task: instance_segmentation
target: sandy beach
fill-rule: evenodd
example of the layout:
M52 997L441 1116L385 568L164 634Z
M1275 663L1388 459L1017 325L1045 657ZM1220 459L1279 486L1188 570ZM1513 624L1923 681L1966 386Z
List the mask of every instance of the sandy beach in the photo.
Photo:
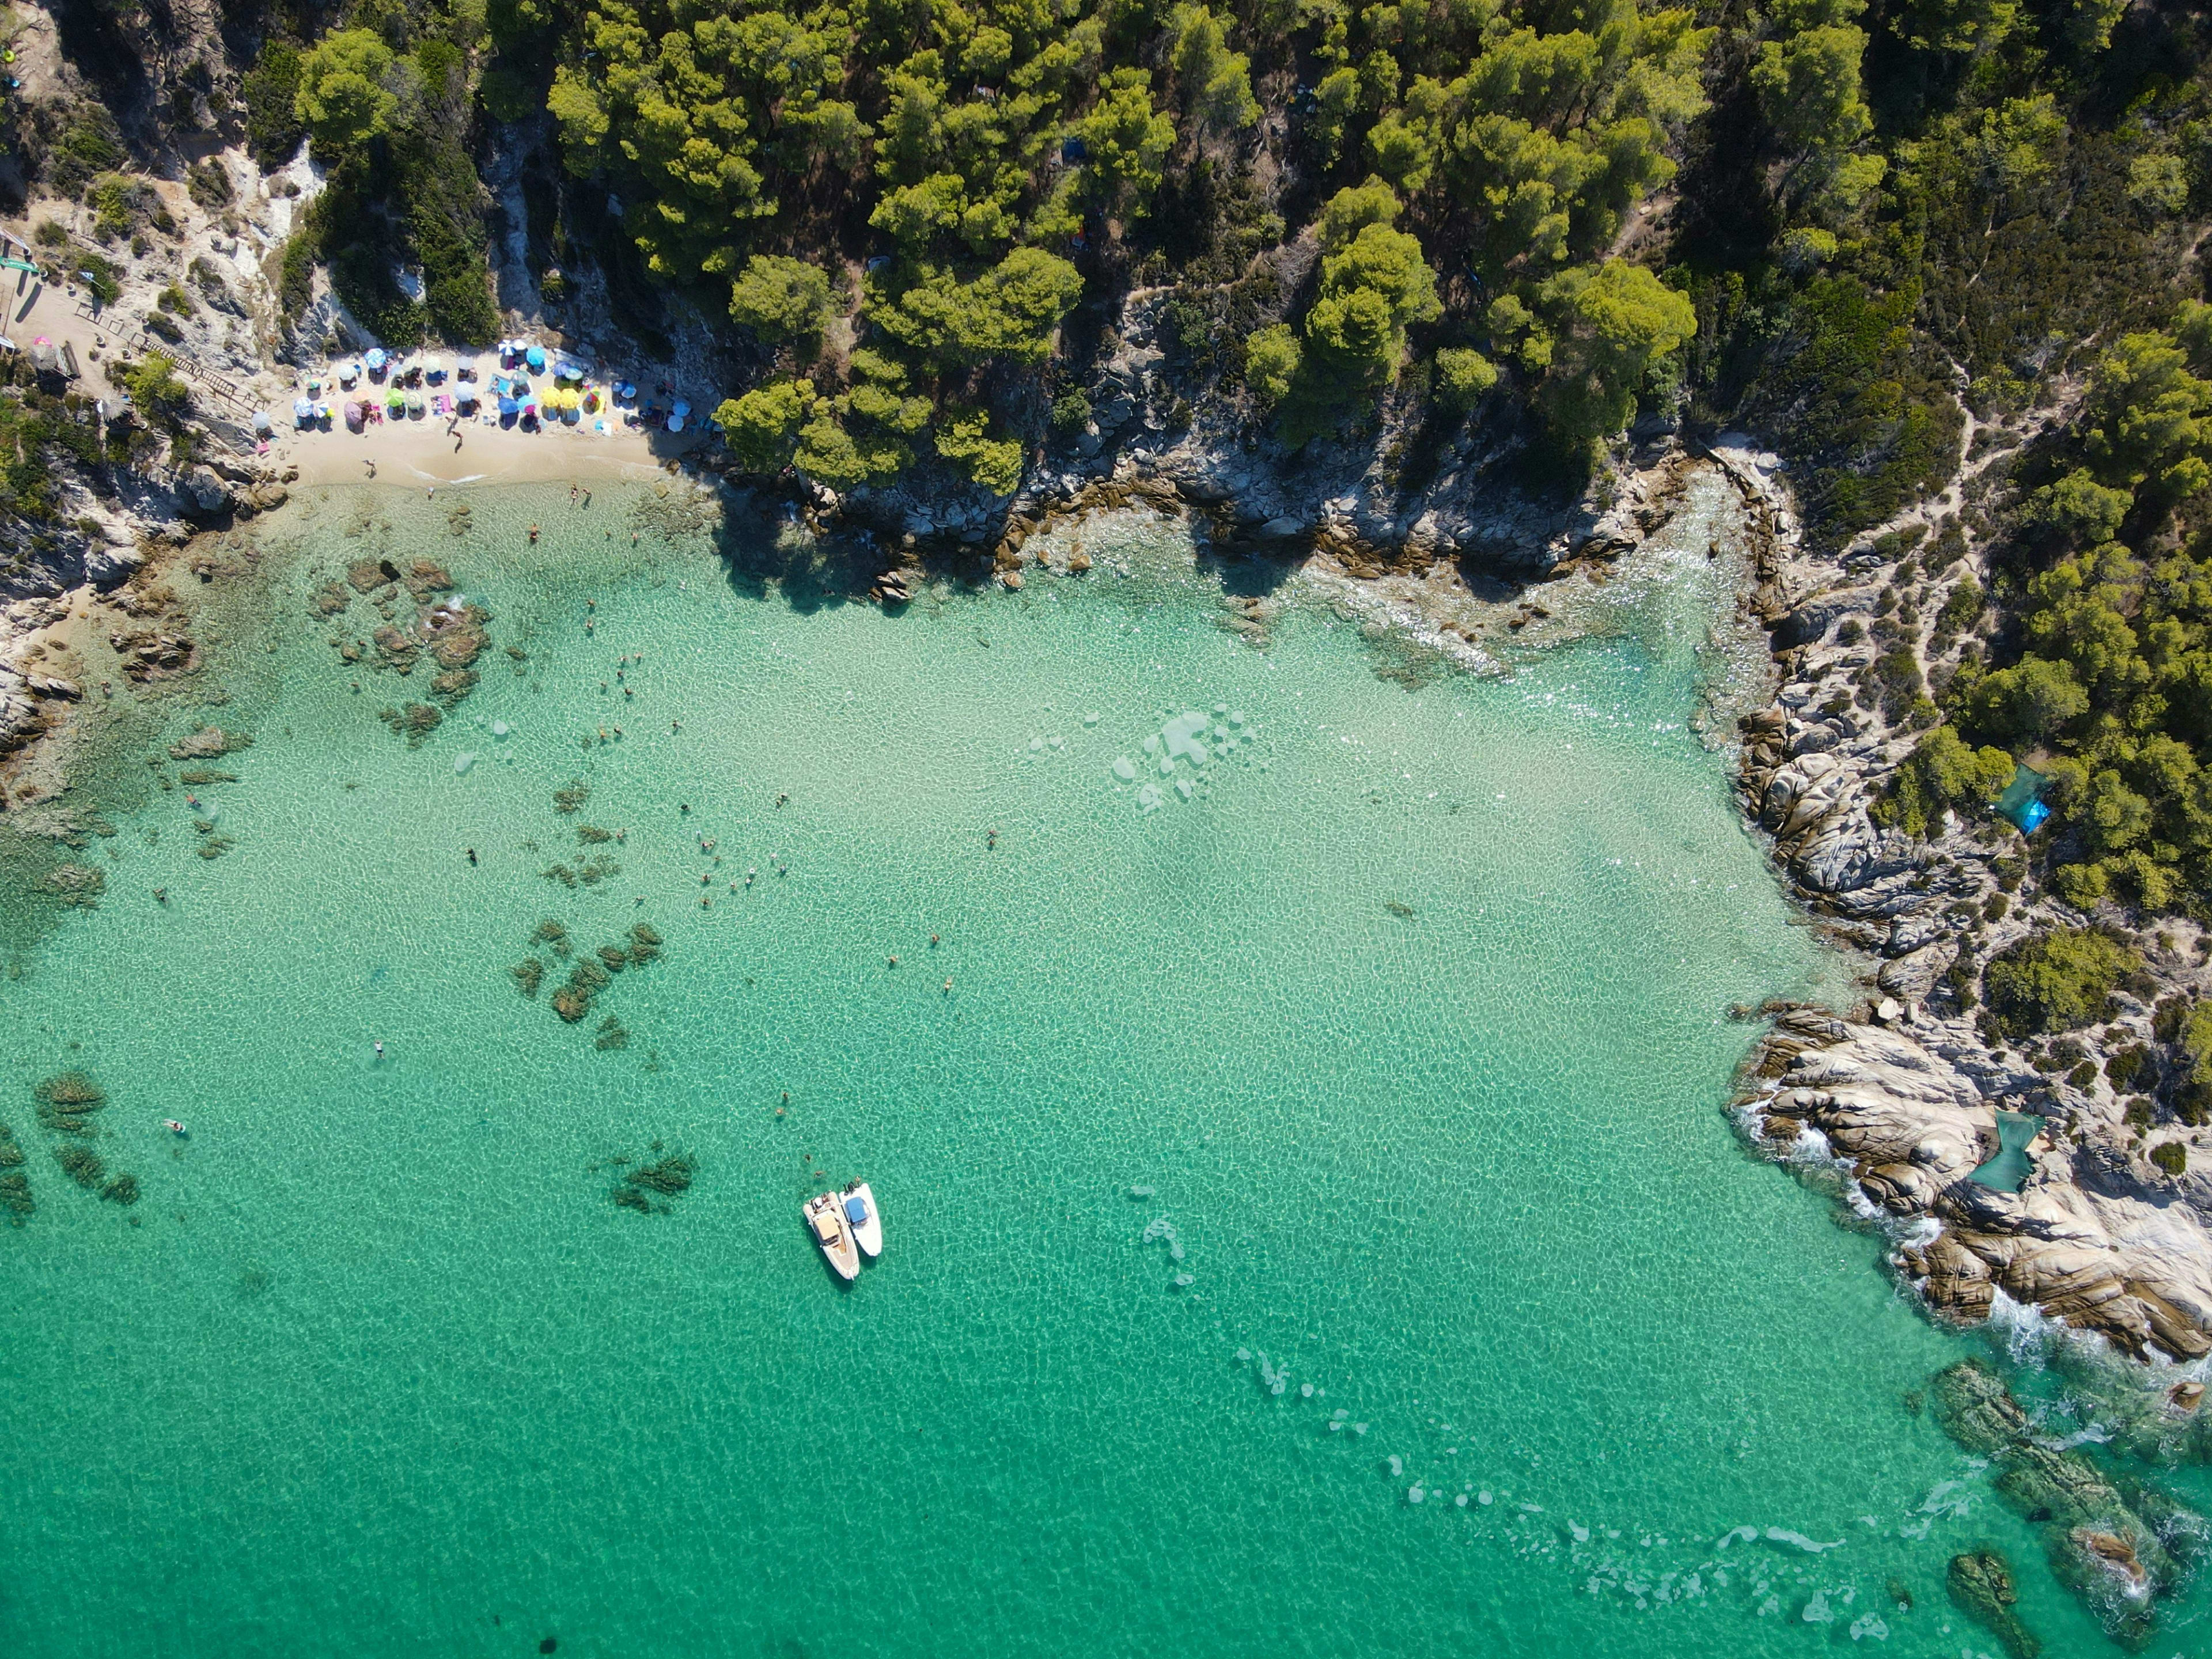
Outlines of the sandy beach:
M390 421L355 434L335 422L333 430L281 430L271 439L268 460L299 468L298 484L361 483L372 477L388 483L422 483L426 488L480 483L511 483L656 476L668 461L694 447L696 436L627 428L606 434L556 428L532 432L466 420L450 433L442 416L419 420Z
M476 483L514 483L657 475L665 462L696 448L700 434L623 426L605 434L551 422L535 433L469 419L458 428L464 442L457 452L444 416L384 422L356 434L334 420L331 431L293 429L289 406L300 390L273 370L246 380L240 389L248 398L258 398L276 428L264 460L299 468L299 483L359 483L373 476L391 483L422 482L426 488ZM9 302L8 334L23 345L38 337L72 347L84 374L80 386L94 396L112 396L105 366L118 349L117 330L102 319L77 314L75 291L20 275ZM0 220L0 228L27 240L37 218L71 213L70 207L42 201L19 220ZM340 405L347 394L334 388L325 400ZM380 385L352 395L383 395Z

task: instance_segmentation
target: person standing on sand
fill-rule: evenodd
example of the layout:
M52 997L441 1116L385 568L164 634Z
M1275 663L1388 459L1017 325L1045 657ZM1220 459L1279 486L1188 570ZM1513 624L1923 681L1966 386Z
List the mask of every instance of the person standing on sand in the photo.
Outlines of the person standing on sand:
M376 462L372 459L364 458L364 464L367 469L368 477L374 477L376 474Z

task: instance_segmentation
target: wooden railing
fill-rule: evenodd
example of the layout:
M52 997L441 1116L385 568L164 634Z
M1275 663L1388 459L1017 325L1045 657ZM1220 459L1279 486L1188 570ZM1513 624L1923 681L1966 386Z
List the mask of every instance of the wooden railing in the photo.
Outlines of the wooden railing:
M92 322L131 352L142 356L157 353L167 359L199 391L230 413L250 420L255 408L237 383L208 367L184 346L159 338L125 319L104 314L80 299L76 307L78 315Z

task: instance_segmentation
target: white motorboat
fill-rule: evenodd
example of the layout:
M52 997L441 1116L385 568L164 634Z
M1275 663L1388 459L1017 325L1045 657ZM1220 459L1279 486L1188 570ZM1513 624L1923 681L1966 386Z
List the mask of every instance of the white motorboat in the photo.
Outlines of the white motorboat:
M808 1200L802 1207L803 1217L833 1269L844 1279L850 1281L860 1271L860 1258L837 1194L824 1193Z
M879 1213L871 1186L867 1182L856 1181L843 1189L842 1209L851 1233L860 1251L872 1259L879 1255L882 1249L882 1231Z

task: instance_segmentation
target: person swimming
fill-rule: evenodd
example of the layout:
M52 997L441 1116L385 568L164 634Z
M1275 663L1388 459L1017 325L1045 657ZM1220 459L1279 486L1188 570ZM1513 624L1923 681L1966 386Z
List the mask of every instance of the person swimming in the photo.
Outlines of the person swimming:
M385 1043L380 1040L376 1040L374 1044L374 1051L376 1057L381 1059L385 1054Z

